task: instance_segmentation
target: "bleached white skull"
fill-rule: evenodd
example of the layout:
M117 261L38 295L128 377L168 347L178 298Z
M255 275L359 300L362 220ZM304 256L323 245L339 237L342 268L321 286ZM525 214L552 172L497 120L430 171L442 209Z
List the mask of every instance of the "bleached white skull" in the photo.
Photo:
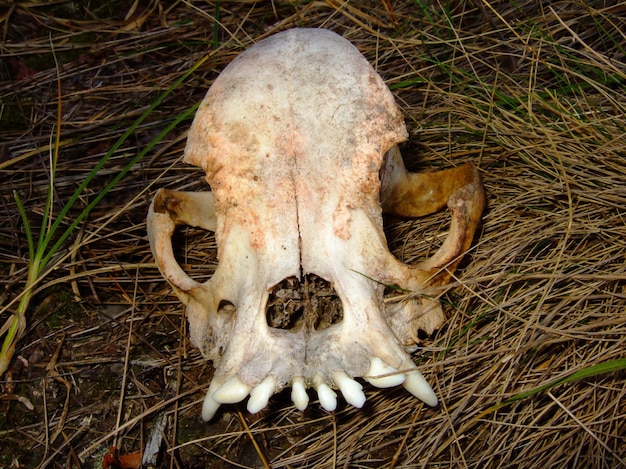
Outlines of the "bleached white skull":
M339 389L348 403L361 408L366 398L356 378L362 378L377 387L402 386L429 405L437 405L437 397L408 356L420 329L430 333L445 321L439 302L429 294L434 286L444 284L469 246L483 210L484 194L476 169L470 164L426 175L407 173L396 145L407 137L402 115L381 78L353 45L334 33L319 29L293 29L264 39L236 58L213 83L200 107L189 132L184 161L203 168L212 191L196 193L162 190L156 193L147 218L150 243L159 268L186 307L191 340L217 368L205 398L202 415L208 421L221 404L240 402L249 395L248 410L253 413L265 407L273 394L291 384L293 401L300 410L308 405L307 387L315 388L323 409L334 410L337 403L335 389ZM452 215L450 233L444 244L430 259L413 266L404 265L389 252L382 226L382 210L406 217L420 217L448 205ZM304 314L292 327L280 328L268 324L268 298L281 282L302 283L312 275L329 282L339 299L343 317L322 328ZM219 263L212 278L202 284L188 277L175 260L170 239L177 225L189 225L215 231ZM416 293L400 301L383 301L386 285Z

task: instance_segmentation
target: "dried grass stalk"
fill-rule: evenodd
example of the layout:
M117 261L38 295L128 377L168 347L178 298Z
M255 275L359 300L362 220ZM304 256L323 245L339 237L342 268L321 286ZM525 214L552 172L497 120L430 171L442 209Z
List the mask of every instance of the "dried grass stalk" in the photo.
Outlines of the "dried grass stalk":
M442 399L439 409L427 409L400 390L378 391L367 386L368 403L363 410L344 408L329 416L314 407L302 414L292 408L285 394L273 399L271 408L254 417L227 410L215 424L200 424L198 407L212 370L187 343L181 308L155 268L146 240L144 219L150 194L158 187L205 190L200 173L179 163L188 119L132 168L62 247L61 254L71 251L34 293L24 337L2 385L0 421L0 466L95 467L110 444L127 453L141 450L161 410L166 412L162 466L259 467L263 464L252 444L251 434L270 467L403 467L528 467L575 467L612 468L626 466L626 391L624 365L626 342L626 115L625 54L626 6L618 2L450 2L443 4L417 1L211 2L59 2L16 3L3 12L0 168L3 222L0 226L0 274L4 287L1 304L7 305L22 292L28 273L28 245L12 191L18 192L34 231L41 226L50 179L48 159L57 126L57 74L61 83L62 121L54 200L65 202L100 159L155 98L206 54L209 60L142 123L99 172L61 224L67 227L121 169L179 114L199 102L213 79L240 51L262 37L295 26L331 28L351 40L384 76L402 106L412 136L403 152L411 169L425 170L471 160L480 167L490 203L474 248L450 289L441 292L449 319L445 328L427 341L415 359ZM393 221L386 230L395 253L405 261L421 260L436 248L445 234L446 213L423 220ZM212 235L190 229L177 238L185 265L196 279L209 278L216 264ZM2 320L15 311L5 307Z

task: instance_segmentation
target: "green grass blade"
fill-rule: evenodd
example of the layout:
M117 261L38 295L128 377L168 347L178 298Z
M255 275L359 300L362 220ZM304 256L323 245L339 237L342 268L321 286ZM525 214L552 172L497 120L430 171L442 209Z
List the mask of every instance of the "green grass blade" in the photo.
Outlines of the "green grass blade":
M91 181L98 173L110 158L134 132L139 125L153 112L156 107L160 105L169 94L174 90L192 73L203 63L207 60L208 57L204 57L185 73L175 81L172 85L151 104L148 108L124 133L113 145L86 177L73 194L58 215L55 222L47 233L45 239L40 242L39 248L42 252L45 251L66 215ZM48 261L62 243L56 242L53 248L47 252L44 259ZM61 236L64 241L76 226L76 223L72 223ZM78 217L82 220L94 206L90 204L86 209L87 213L81 213ZM46 262L42 262L40 269L45 268ZM99 194L98 199L99 201L106 192ZM126 174L128 166L126 166L124 174ZM111 190L108 185L106 191ZM143 156L145 152L139 154ZM116 182L120 180L116 177Z
M45 267L51 258L73 232L76 227L88 216L91 211L117 184L143 157L175 127L182 121L193 115L199 105L197 104L178 116L162 131L140 152L127 164L87 206L72 222L42 259L41 265Z
M623 370L626 370L626 358L620 358L618 359L609 361L590 366L577 371L558 379L529 390L524 391L509 398L500 403L493 406L481 413L481 417L517 401L522 400L555 387L562 384L570 383L596 376Z
M49 186L43 213L43 217L40 230L40 234L37 241L37 252L41 255L45 249L45 242L47 235L51 228L50 223L53 213L54 186L61 138L62 114L62 90L60 68L58 63L56 54L54 52L54 47L52 47L53 57L55 61L56 69L57 99L57 117L54 143L52 146L52 153L50 156L50 164L49 175L50 173ZM34 258L31 252L31 265Z
M24 225L24 228L26 235L29 253L29 259L32 260L35 258L35 249L34 240L32 234L32 230L28 218L27 214L20 197L15 189L13 192L17 207L21 218Z
M28 277L16 311L3 325L0 333L4 336L0 350L0 377L5 372L13 355L16 344L26 328L26 314L34 288L52 257L90 212L141 159L177 125L196 111L198 104L180 114L141 151L134 157L98 195L92 202L88 204L65 230L50 249L46 250L63 220L71 208L91 181L110 158L159 104L209 57L204 57L179 78L162 94L145 111L116 142L86 177L57 216L55 222L51 226L47 226L52 217L52 200L54 193L53 185L58 153L58 143L55 147L55 153L51 159L51 177L40 235L36 247L31 227L23 204L18 194L14 192L16 203L26 231L29 255ZM57 131L57 142L60 141L60 135Z

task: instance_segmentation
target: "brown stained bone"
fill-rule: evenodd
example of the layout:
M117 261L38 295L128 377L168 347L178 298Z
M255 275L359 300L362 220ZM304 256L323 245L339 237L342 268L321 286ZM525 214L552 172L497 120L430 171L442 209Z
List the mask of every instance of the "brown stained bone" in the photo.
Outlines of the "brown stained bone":
M153 205L154 212L168 215L176 225L185 225L203 228L209 231L215 231L216 227L216 219L214 198L212 192L183 192L164 189L160 189L155 195Z
M457 167L428 173L410 173L406 171L399 150L395 147L388 152L381 174L382 179L381 204L386 212L405 217L420 217L436 212L447 205L452 215L449 235L436 253L428 259L413 266L400 265L392 259L386 267L390 275L381 277L408 293L403 299L386 302L387 320L401 343L408 347L419 342L419 330L431 334L445 323L445 315L439 302L434 298L438 293L435 287L447 284L472 242L486 202L485 196L478 172L471 162Z

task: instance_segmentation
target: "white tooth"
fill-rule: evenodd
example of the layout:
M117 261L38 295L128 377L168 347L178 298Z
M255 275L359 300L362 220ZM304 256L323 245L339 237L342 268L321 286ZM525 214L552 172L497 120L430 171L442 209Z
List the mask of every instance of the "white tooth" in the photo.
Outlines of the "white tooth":
M212 396L216 389L218 385L214 382L212 382L208 389L203 402L201 417L206 422L210 421L214 416L221 404L214 400Z
M438 398L428 383L418 370L414 370L406 374L406 379L403 385L406 390L430 406L437 406L438 402Z
M333 373L333 379L335 383L341 391L346 401L350 404L360 409L364 404L366 400L366 396L362 391L362 385L352 379L343 371L337 371Z
M248 400L247 407L248 411L253 414L256 413L267 406L269 399L274 393L276 382L273 376L267 376L261 383L253 388L250 393L250 399Z
M307 393L304 378L301 376L297 376L293 378L292 387L291 398L293 402L298 410L303 411L308 407L309 397Z
M396 386L402 384L405 380L405 375L399 372L394 368L386 364L378 357L374 357L371 361L371 364L369 370L363 378L371 384L379 388L386 388ZM390 376L378 377L382 375L388 375Z
M337 395L326 383L322 383L317 386L317 391L320 404L326 411L331 412L335 410L337 405Z
M224 404L233 404L241 401L251 392L251 386L244 383L235 375L227 381L227 382L214 392L212 398L219 403Z

